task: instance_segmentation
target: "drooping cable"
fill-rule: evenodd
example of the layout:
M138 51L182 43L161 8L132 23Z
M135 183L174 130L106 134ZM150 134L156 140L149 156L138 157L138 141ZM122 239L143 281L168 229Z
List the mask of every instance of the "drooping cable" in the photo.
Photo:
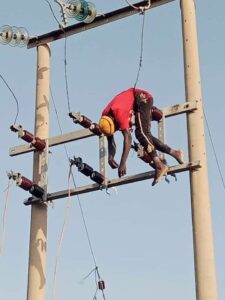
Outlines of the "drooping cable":
M70 192L70 179L72 170L71 169L71 165L69 169L68 182L68 193L67 204L65 212L63 224L62 229L60 235L59 242L56 255L54 271L53 276L53 300L56 300L56 295L57 271L59 259L62 247L62 244L66 227L68 220L69 216L71 199Z
M65 78L66 88L67 102L68 108L68 112L71 112L70 100L69 93L68 81L67 70L67 37L65 36L64 52L64 66Z
M17 106L16 110L16 114L15 119L13 124L15 125L19 114L19 103L17 98L7 82L4 77L0 74L0 77L9 90L13 96L14 99L16 103L16 108Z
M142 22L141 37L141 46L140 53L139 64L136 80L134 84L134 88L136 88L139 78L140 74L140 71L142 66L143 56L144 40L144 35L145 19L145 12L144 10L142 14L143 16Z
M80 209L83 222L87 238L89 246L90 251L92 256L95 267L94 271L95 270L99 270L98 269L95 256L94 253L91 241L90 236L86 222L86 220L83 209L81 203L79 195L77 195L78 202ZM53 104L57 119L58 124L61 134L63 133L58 113L55 102L53 96L51 88L50 87L51 96ZM70 168L70 177L72 177L73 184L76 189L76 184L75 180L71 167ZM68 162L70 162L68 153L66 145L64 143L64 147L66 155ZM104 299L105 300L105 296L103 291L103 295ZM69 189L68 195L70 195L70 191ZM57 261L59 259L59 255L58 257ZM61 236L63 239L62 233ZM55 293L54 291L53 296ZM66 218L66 213L65 216ZM63 227L65 227L64 225ZM56 276L55 274L54 276ZM65 224L65 221L64 222ZM61 239L60 240L61 242ZM56 283L56 280L55 281Z
M45 0L48 4L52 14L54 18L58 24L61 29L62 27L62 26L58 19L57 18L52 7L51 3L47 0Z
M8 206L9 198L10 193L13 182L13 179L9 179L7 188L5 189L4 194L5 192L4 202L4 206L2 220L2 230L0 242L0 257L3 253L3 250L5 238L6 230L6 222L7 210Z
M204 117L206 122L206 126L208 131L209 137L212 147L214 155L216 162L217 168L220 175L221 180L224 190L225 188L225 180L224 180L222 172L220 166L218 158L214 144L211 132L208 121L207 122L207 118L204 110L203 109L204 115Z

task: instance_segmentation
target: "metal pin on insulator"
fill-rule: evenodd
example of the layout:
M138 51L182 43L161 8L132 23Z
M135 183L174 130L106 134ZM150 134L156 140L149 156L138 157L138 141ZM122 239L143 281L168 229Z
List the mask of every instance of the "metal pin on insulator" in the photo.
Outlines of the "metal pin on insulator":
M33 182L27 178L23 176L22 176L18 178L17 182L17 186L18 186L23 189L27 191L28 191L32 188Z
M100 290L104 290L105 288L105 282L103 280L99 280L98 283L98 287Z
M104 182L105 178L102 174L96 171L95 171L91 174L90 178L94 181L99 184L102 184Z
M78 171L87 176L91 176L91 175L93 172L93 168L87 164L85 163L80 163L78 166Z
M45 140L41 139L37 137L36 136L31 144L32 146L36 148L36 149L41 151L46 147L46 143Z
M98 124L96 123L92 123L92 124L89 129L95 134L99 136L102 134L101 130Z
M31 194L38 198L42 198L42 197L44 193L44 189L36 184L33 184L30 190L29 191Z
M81 163L82 165L82 158L80 157L76 157L78 158L74 157L74 159L70 159L71 166L72 165L76 165L78 167Z

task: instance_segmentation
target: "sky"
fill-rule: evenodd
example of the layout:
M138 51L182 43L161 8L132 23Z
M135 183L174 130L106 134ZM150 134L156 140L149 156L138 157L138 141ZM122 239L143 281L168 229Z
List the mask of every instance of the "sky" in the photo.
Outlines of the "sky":
M177 182L171 178L169 184L164 181L152 188L150 180L126 185L110 190L108 195L104 190L66 199L57 200L48 210L47 274L46 299L53 299L54 292L57 300L92 300L96 290L95 277L93 273L83 280L95 267L82 217L81 208L84 216L98 270L106 285L105 294L107 300L117 299L194 300L195 296L191 204L188 172L177 174ZM82 113L95 122L99 119L102 109L116 94L134 85L137 74L140 54L142 16L137 15L67 38L67 75L71 110ZM205 130L207 151L211 212L212 216L218 292L218 300L225 299L225 208L223 179L225 175L225 141L223 136L225 103L224 84L225 80L224 1L197 0L196 7L203 102L208 126ZM4 83L0 78L1 103L0 118L1 129L0 166L0 189L1 193L0 214L0 232L5 231L2 254L0 258L0 298L6 300L22 300L26 298L30 221L30 207L24 206L23 202L30 195L13 184L8 199L4 222L5 193L8 183L7 171L14 170L32 180L33 153L9 157L9 148L23 144L9 128L13 123L17 112L15 100ZM154 97L155 105L161 108L185 102L181 22L179 1L175 1L146 12L142 66L138 86L150 91ZM19 111L17 123L33 133L36 83L36 49L30 49L0 45L0 72L18 99ZM50 105L50 136L60 135L59 122L63 133L83 129L69 118L64 67L64 39L51 43L51 87L53 96ZM34 1L22 0L2 3L0 14L0 26L7 25L27 28L31 37L58 29L58 25L53 17L46 1ZM68 189L68 163L64 146L52 147L49 160L48 193ZM186 118L184 114L166 120L166 142L175 149L183 149L188 161ZM80 156L86 162L98 170L98 138L91 138L66 144L69 157ZM131 151L127 163L127 174L132 175L147 171L149 167L136 157L135 153ZM128 5L125 0L109 1L95 0L98 13L110 12ZM66 224L58 262L56 287L54 291L53 275L61 230L65 219ZM91 184L89 180L74 168L73 173L77 186ZM121 135L116 133L118 162L121 154ZM117 171L107 168L107 178L117 178ZM60 18L59 7L51 1L56 16ZM176 165L174 159L167 157L169 165ZM152 132L158 133L155 123ZM69 19L69 26L77 22ZM103 299L98 291L97 300Z

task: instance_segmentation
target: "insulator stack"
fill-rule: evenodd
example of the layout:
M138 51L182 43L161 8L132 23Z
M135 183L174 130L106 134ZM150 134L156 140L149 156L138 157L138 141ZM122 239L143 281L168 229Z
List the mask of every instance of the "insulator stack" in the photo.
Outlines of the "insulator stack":
M105 288L105 282L103 280L99 280L98 283L98 287L100 290L104 290Z
M78 112L70 112L69 115L73 120L73 122L77 124L77 123L93 132L95 134L99 136L103 133L102 132L98 124L97 123L93 123L89 118L83 115L82 115Z
M99 136L102 134L101 130L98 124L96 123L92 123L92 124L89 129L95 134Z
M38 198L42 198L42 197L44 193L44 189L36 184L33 184L30 190L29 191L31 194Z
M85 163L80 163L78 166L78 171L87 176L91 176L92 172L93 172L93 168L87 164Z
M1 27L0 28L0 43L6 45L4 44L8 44L11 46L17 46L22 47L27 45L29 40L29 34L27 30L25 28L21 27L14 27L6 25L5 25Z
M31 133L25 130L22 131L18 133L20 134L18 134L20 138L29 143L31 143L34 139L34 135Z
M35 137L33 142L30 144L38 150L41 151L46 147L46 143L45 140L41 139L37 137Z
M92 180L101 185L102 185L105 180L105 178L102 174L98 172L93 170L93 168L89 165L83 162L81 157L74 157L74 159L70 159L70 162L71 166L74 165L76 165L78 169L78 171L85 175L85 176L89 176Z
M76 20L81 22L82 21L85 23L89 23L93 22L97 14L96 8L94 4L86 1L84 0L77 1L71 0L69 0L65 6L66 6L65 12L68 18L75 18Z
M105 178L102 174L96 171L95 171L91 174L90 178L94 181L99 184L102 184L104 182Z
M21 176L17 181L17 185L21 188L27 191L28 191L32 188L33 182L27 178L23 176Z
M81 122L80 120L79 124L86 128L88 128L92 125L92 121L88 118L87 117L82 115L81 118Z

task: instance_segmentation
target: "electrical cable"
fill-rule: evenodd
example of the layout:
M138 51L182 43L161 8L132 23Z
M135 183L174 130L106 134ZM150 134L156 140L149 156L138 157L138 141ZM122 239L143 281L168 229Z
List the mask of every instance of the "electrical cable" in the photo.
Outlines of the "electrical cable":
M2 232L0 242L0 257L3 253L3 249L5 237L6 231L6 222L7 210L8 206L9 198L10 193L13 182L13 178L9 179L7 188L4 190L5 194L4 201L4 205L2 221Z
M144 10L143 15L142 27L141 34L141 44L140 55L139 64L136 80L134 84L134 88L136 88L139 78L140 74L140 71L142 66L143 56L144 40L144 35L145 19L145 12Z
M87 226L83 209L81 203L79 195L77 195L78 202L80 209L83 222L87 238L89 246L90 251L92 256L95 267L94 271L95 270L98 270L97 264L92 245L89 232ZM55 102L53 96L51 88L50 87L50 91L53 104L57 119L58 124L61 134L63 133L58 113ZM70 177L72 177L74 187L76 188L76 184L75 180L71 167L70 168ZM70 161L66 145L64 143L64 147L67 159ZM63 228L61 233L60 244L62 243L63 236L62 232L64 232L64 230L65 226L63 225ZM56 278L56 274L57 268L55 268L54 278ZM104 300L105 300L105 296L103 291L103 296ZM59 258L59 254L57 257L57 262ZM54 287L54 291L53 295L55 295L55 289ZM70 188L68 194L69 196L70 194ZM66 214L65 213L65 218L67 218ZM64 224L66 223L65 219L64 221ZM93 271L93 270L89 273L91 274ZM56 283L56 279L54 279L54 283L55 281ZM54 298L53 298L54 300L56 299ZM54 284L55 287L55 283Z
M64 67L65 75L66 91L67 99L68 111L71 112L70 100L69 93L68 81L67 70L67 37L65 36L64 52Z
M2 80L5 84L13 96L14 99L16 103L17 109L16 115L15 118L13 125L15 125L19 114L19 103L17 99L17 98L7 82L1 74L0 75L0 76Z
M70 166L69 170L68 181L68 193L67 204L65 212L63 224L62 229L60 235L59 243L58 245L55 262L55 266L53 276L53 300L57 299L56 298L56 288L57 270L58 266L59 258L61 251L62 247L62 243L64 236L65 231L68 220L70 208L71 199L70 190L70 179L72 171L72 167Z
M225 180L224 180L222 172L220 166L218 158L214 144L211 132L208 121L207 122L207 118L204 110L203 109L204 117L206 122L206 126L208 131L209 136L213 151L216 162L216 163L221 180L224 190L225 188Z

